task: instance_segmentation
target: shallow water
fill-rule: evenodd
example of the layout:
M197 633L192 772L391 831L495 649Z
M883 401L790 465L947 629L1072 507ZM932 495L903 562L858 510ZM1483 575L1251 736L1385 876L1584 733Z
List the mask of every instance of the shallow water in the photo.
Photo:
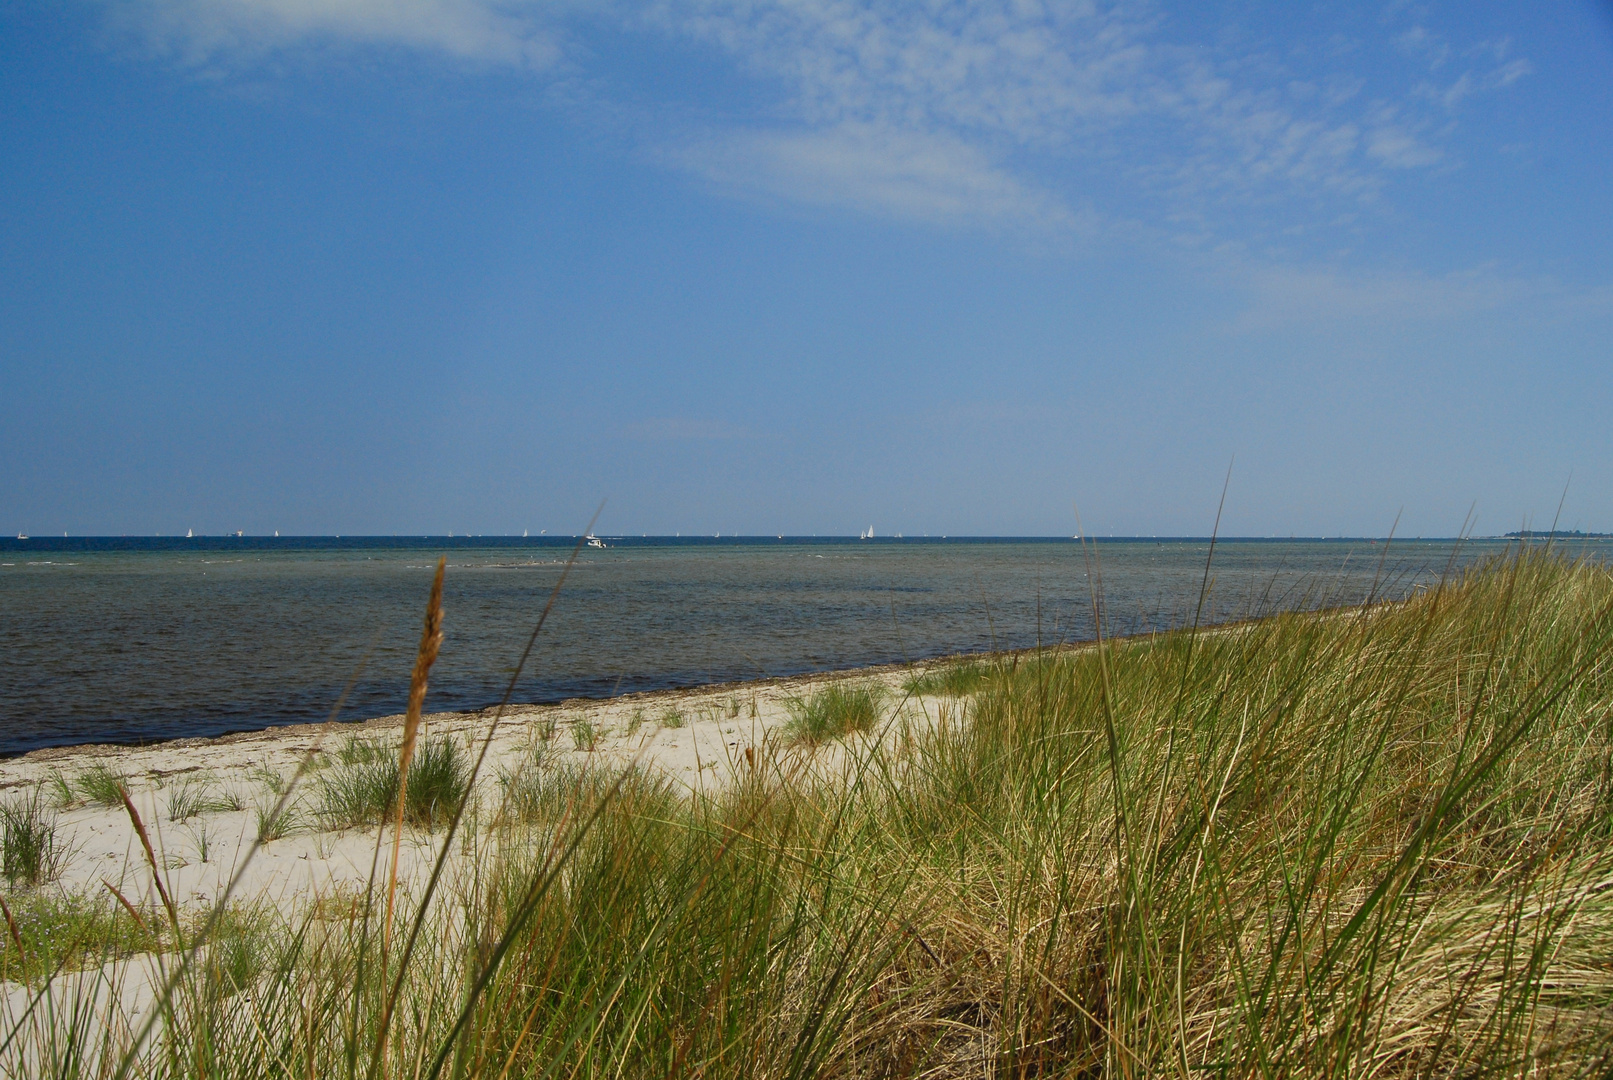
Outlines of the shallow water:
M200 539L7 541L0 544L0 755L60 744L202 736L324 718L353 679L341 716L348 720L401 711L432 569L438 553L447 554L445 644L432 678L428 709L469 709L495 703L571 551L562 539ZM1086 555L1071 540L630 540L581 552L514 694L517 701L550 701L1090 638L1094 631ZM1222 540L1216 545L1206 622L1282 608L1404 595L1448 570L1505 550L1501 541L1395 541L1310 541ZM1205 567L1207 540L1105 540L1095 545L1108 630L1118 634L1181 625L1194 617Z

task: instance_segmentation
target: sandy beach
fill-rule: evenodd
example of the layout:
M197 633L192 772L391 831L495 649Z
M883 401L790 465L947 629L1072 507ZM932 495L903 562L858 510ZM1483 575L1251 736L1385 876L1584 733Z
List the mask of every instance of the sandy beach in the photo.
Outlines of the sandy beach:
M211 739L184 739L137 747L108 745L48 748L0 763L0 798L14 798L37 787L58 804L57 823L67 854L53 888L71 891L111 886L136 904L154 908L160 902L144 852L125 808L93 802L77 793L83 776L111 774L121 779L147 828L170 897L180 909L198 914L223 897L229 881L252 850L262 822L305 760L314 763L291 794L283 833L260 845L230 901L267 902L282 910L363 886L370 878L377 845L377 827L329 829L320 817L317 788L320 771L353 739L394 752L401 736L402 714L355 723L287 726ZM601 701L578 700L543 706L512 705L498 722L474 795L486 806L497 804L502 780L522 769L619 768L634 765L658 772L691 792L720 788L760 753L790 753L779 729L790 720L789 704L835 682L879 683L887 691L888 710L923 724L943 703L901 694L912 667L890 666L854 671L629 695ZM494 727L496 709L427 714L423 736L456 740L473 757ZM405 827L399 878L406 883L431 864L439 836L423 828ZM820 764L836 756L826 747L814 756Z

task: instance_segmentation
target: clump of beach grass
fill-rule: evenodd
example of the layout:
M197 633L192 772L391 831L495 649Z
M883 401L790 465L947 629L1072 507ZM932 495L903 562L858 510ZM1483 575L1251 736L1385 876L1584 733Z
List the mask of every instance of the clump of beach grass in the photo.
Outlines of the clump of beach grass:
M880 719L886 693L883 685L871 682L833 682L808 696L791 699L785 704L791 716L785 732L796 742L814 745L841 738L850 734L870 730Z
M399 766L398 746L354 738L342 746L337 762L319 773L315 783L317 816L328 829L378 824L392 817L396 808ZM418 825L431 825L450 818L462 804L469 790L469 766L464 749L447 736L424 739L412 758L406 783L405 821Z
M461 748L449 738L434 738L423 741L410 767L406 785L405 820L414 824L427 826L443 822L457 813L468 797L470 764Z
M26 794L14 797L0 804L0 873L13 885L34 886L54 879L58 876L69 853L67 845L60 833L56 816L46 805L43 788L37 786Z
M988 662L977 660L965 660L948 662L933 666L906 679L903 685L904 691L913 696L937 696L966 697L984 688L989 683L994 669Z
M581 752L591 752L596 751L601 734L599 727L587 717L581 717L573 722L571 729L574 748Z
M206 821L200 821L186 828L197 854L198 861L204 864L209 862L214 851L214 836Z
M533 733L540 742L546 744L554 738L558 728L558 719L553 710L545 710L538 718L533 728Z
M57 809L70 809L79 801L72 784L58 769L51 769L43 782L43 786L50 791L53 802Z
M668 706L659 717L659 725L664 728L675 729L680 729L685 726L685 717L682 711L676 706Z
M200 815L242 809L238 798L228 793L221 796L207 779L188 776L165 788L165 808L168 819L174 822L184 822Z
M126 779L104 764L97 764L74 777L71 789L81 800L104 807L117 807L122 805Z
M278 770L264 762L248 768L246 775L249 780L258 784L270 795L279 796L286 792L287 778Z
M253 805L255 835L258 841L266 843L283 838L301 827L302 821L294 804L276 797L271 793L257 799Z

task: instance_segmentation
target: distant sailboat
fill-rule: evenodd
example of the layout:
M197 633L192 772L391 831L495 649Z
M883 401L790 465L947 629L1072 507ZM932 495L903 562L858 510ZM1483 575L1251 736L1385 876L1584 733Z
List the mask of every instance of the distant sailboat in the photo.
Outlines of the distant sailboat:
M187 528L186 538L194 538L193 530Z
M870 540L874 538L874 529L871 524L865 531L859 534L859 539L864 540Z
M528 536L528 532L527 530L523 530L522 538L527 538Z

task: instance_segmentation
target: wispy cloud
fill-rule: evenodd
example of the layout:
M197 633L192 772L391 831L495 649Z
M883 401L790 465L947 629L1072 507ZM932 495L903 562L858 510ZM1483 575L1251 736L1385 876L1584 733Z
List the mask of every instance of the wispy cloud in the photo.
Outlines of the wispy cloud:
M438 54L456 60L540 69L550 67L560 55L559 36L550 20L534 18L532 9L481 0L159 0L120 0L105 5L109 22L117 29L135 36L149 46L193 64L248 62L269 52L322 45L398 47Z
M1160 220L1204 216L1208 202L1298 200L1311 219L1320 203L1373 199L1400 173L1445 165L1451 112L1476 93L1505 88L1533 70L1503 39L1460 49L1420 24L1385 27L1379 49L1413 69L1403 86L1365 93L1358 42L1320 42L1321 61L1293 71L1279 57L1254 57L1212 40L1183 40L1175 23L1149 0L981 0L965 4L854 3L849 0L597 0L104 0L111 19L153 46L193 64L248 64L267 53L335 45L419 50L457 61L544 71L569 56L607 98L619 73L597 66L596 53L573 45L589 35L620 35L725 61L757 93L701 102L697 113L651 102L670 113L639 134L655 156L725 190L926 221L1026 222L1066 231L1134 213L1137 195L1151 201ZM1105 205L1102 188L1123 193Z
M936 222L967 220L1060 228L1078 225L1078 216L1057 198L1018 179L975 146L950 134L907 131L864 122L845 122L829 129L737 131L677 146L668 154L680 165L720 186L742 193L758 192L806 204L849 207L877 215Z

